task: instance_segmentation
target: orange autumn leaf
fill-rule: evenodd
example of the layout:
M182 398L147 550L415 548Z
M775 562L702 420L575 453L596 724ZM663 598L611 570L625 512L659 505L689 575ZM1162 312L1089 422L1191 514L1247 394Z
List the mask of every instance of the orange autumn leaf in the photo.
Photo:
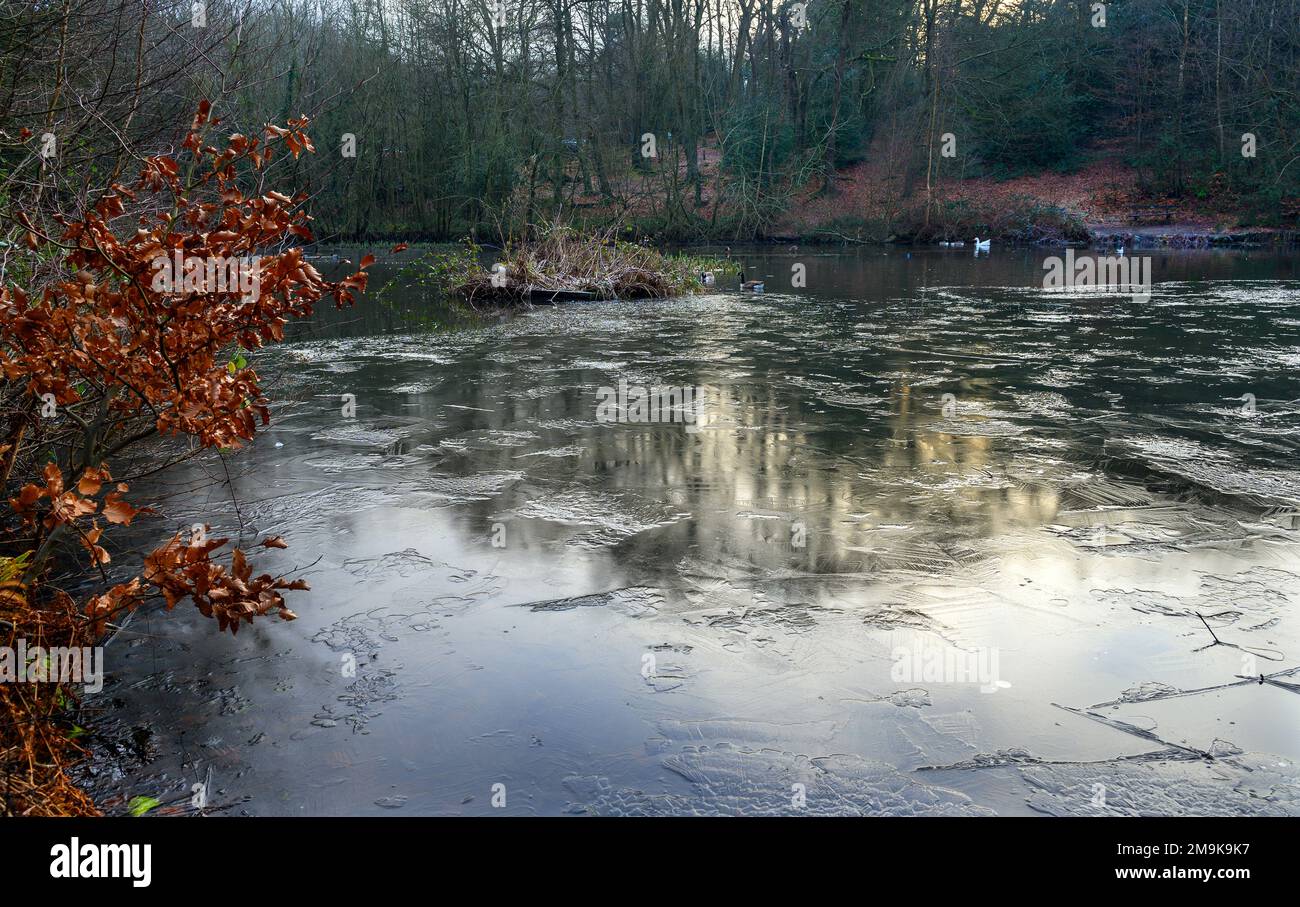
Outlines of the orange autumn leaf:
M109 523L128 525L141 510L124 501L119 492L112 492L105 499L101 513Z
M110 476L107 470L92 467L85 470L77 485L78 492L85 496L93 496L98 493L102 486L104 481L108 480Z

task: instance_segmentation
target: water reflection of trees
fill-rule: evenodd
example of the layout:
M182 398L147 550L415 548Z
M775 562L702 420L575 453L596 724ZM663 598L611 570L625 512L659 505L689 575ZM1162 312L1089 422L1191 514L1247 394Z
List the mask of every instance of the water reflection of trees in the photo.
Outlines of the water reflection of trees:
M601 424L594 422L595 388L609 379L593 373L589 386L560 388L539 399L503 399L493 382L465 382L476 411L475 424L499 430L532 430L540 436L526 448L473 449L458 466L468 471L523 470L527 477L499 499L473 504L471 520L485 536L493 521L509 520L511 545L546 546L575 538L585 527L510 516L521 504L571 488L609 504L611 521L671 519L671 512L688 512L691 517L629 537L612 549L616 557L638 566L670 566L686 559L747 571L859 573L890 566L951 561L968 540L1048 521L1056 509L1056 492L1046 484L1019 483L1006 477L1004 468L1026 441L946 433L932 427L941 421L930 400L921 403L907 384L896 384L878 410L838 410L827 431L821 405L796 389L767 384L714 386L711 391L722 399L710 407L699 431L691 433L678 424ZM521 456L532 451L572 445L583 454L569 457ZM805 527L803 548L793 544L801 523Z

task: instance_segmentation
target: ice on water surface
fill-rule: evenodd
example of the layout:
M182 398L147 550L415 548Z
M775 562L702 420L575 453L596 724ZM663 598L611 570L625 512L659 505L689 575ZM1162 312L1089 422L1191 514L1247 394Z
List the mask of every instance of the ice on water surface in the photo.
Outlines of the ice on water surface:
M809 293L557 306L457 332L307 340L258 354L281 399L269 436L231 460L231 481L195 504L162 506L173 523L206 522L225 534L281 533L293 547L266 553L266 569L304 572L314 590L293 603L300 620L217 639L180 617L142 614L118 642L118 683L137 688L95 783L162 796L211 764L229 808L254 813L488 813L499 782L510 812L600 814L994 815L1300 814L1300 674L1300 433L1300 325L1294 281L1158 283L1150 303L1044 294L1013 273L999 286L840 279L831 255L810 272ZM706 388L700 424L599 421L596 392L620 383ZM131 744L161 713L185 715L182 731Z

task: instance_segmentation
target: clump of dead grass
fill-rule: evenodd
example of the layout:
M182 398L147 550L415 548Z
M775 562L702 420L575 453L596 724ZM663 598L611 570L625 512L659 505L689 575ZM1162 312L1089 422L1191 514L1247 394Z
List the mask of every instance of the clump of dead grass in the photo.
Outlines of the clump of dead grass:
M90 797L73 782L69 771L87 753L76 739L80 730L71 720L77 703L74 686L52 679L45 682L0 682L0 816L95 816L100 814ZM93 645L88 622L78 613L74 602L67 595L57 595L40 607L28 601L26 589L3 568L16 559L0 557L0 644L17 652L19 638L26 641L27 650Z
M484 268L478 247L468 246L464 251L443 256L432 265L447 292L471 304L525 304L533 297L565 292L587 294L594 299L630 299L663 298L703 291L703 271L727 271L730 263L682 255L668 255L658 250L618 239L614 228L590 235L562 226L552 226L541 231L538 239L508 244L490 269Z

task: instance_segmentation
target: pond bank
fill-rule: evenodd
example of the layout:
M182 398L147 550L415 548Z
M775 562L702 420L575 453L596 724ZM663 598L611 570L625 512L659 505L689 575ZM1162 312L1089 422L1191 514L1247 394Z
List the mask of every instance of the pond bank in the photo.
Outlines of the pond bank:
M1248 229L1225 231L1215 230L1192 224L1178 224L1155 226L1125 226L1102 224L1090 224L1088 228L1091 239L1094 244L1111 245L1120 244L1133 249L1160 249L1232 248L1294 247L1300 240L1300 230Z

